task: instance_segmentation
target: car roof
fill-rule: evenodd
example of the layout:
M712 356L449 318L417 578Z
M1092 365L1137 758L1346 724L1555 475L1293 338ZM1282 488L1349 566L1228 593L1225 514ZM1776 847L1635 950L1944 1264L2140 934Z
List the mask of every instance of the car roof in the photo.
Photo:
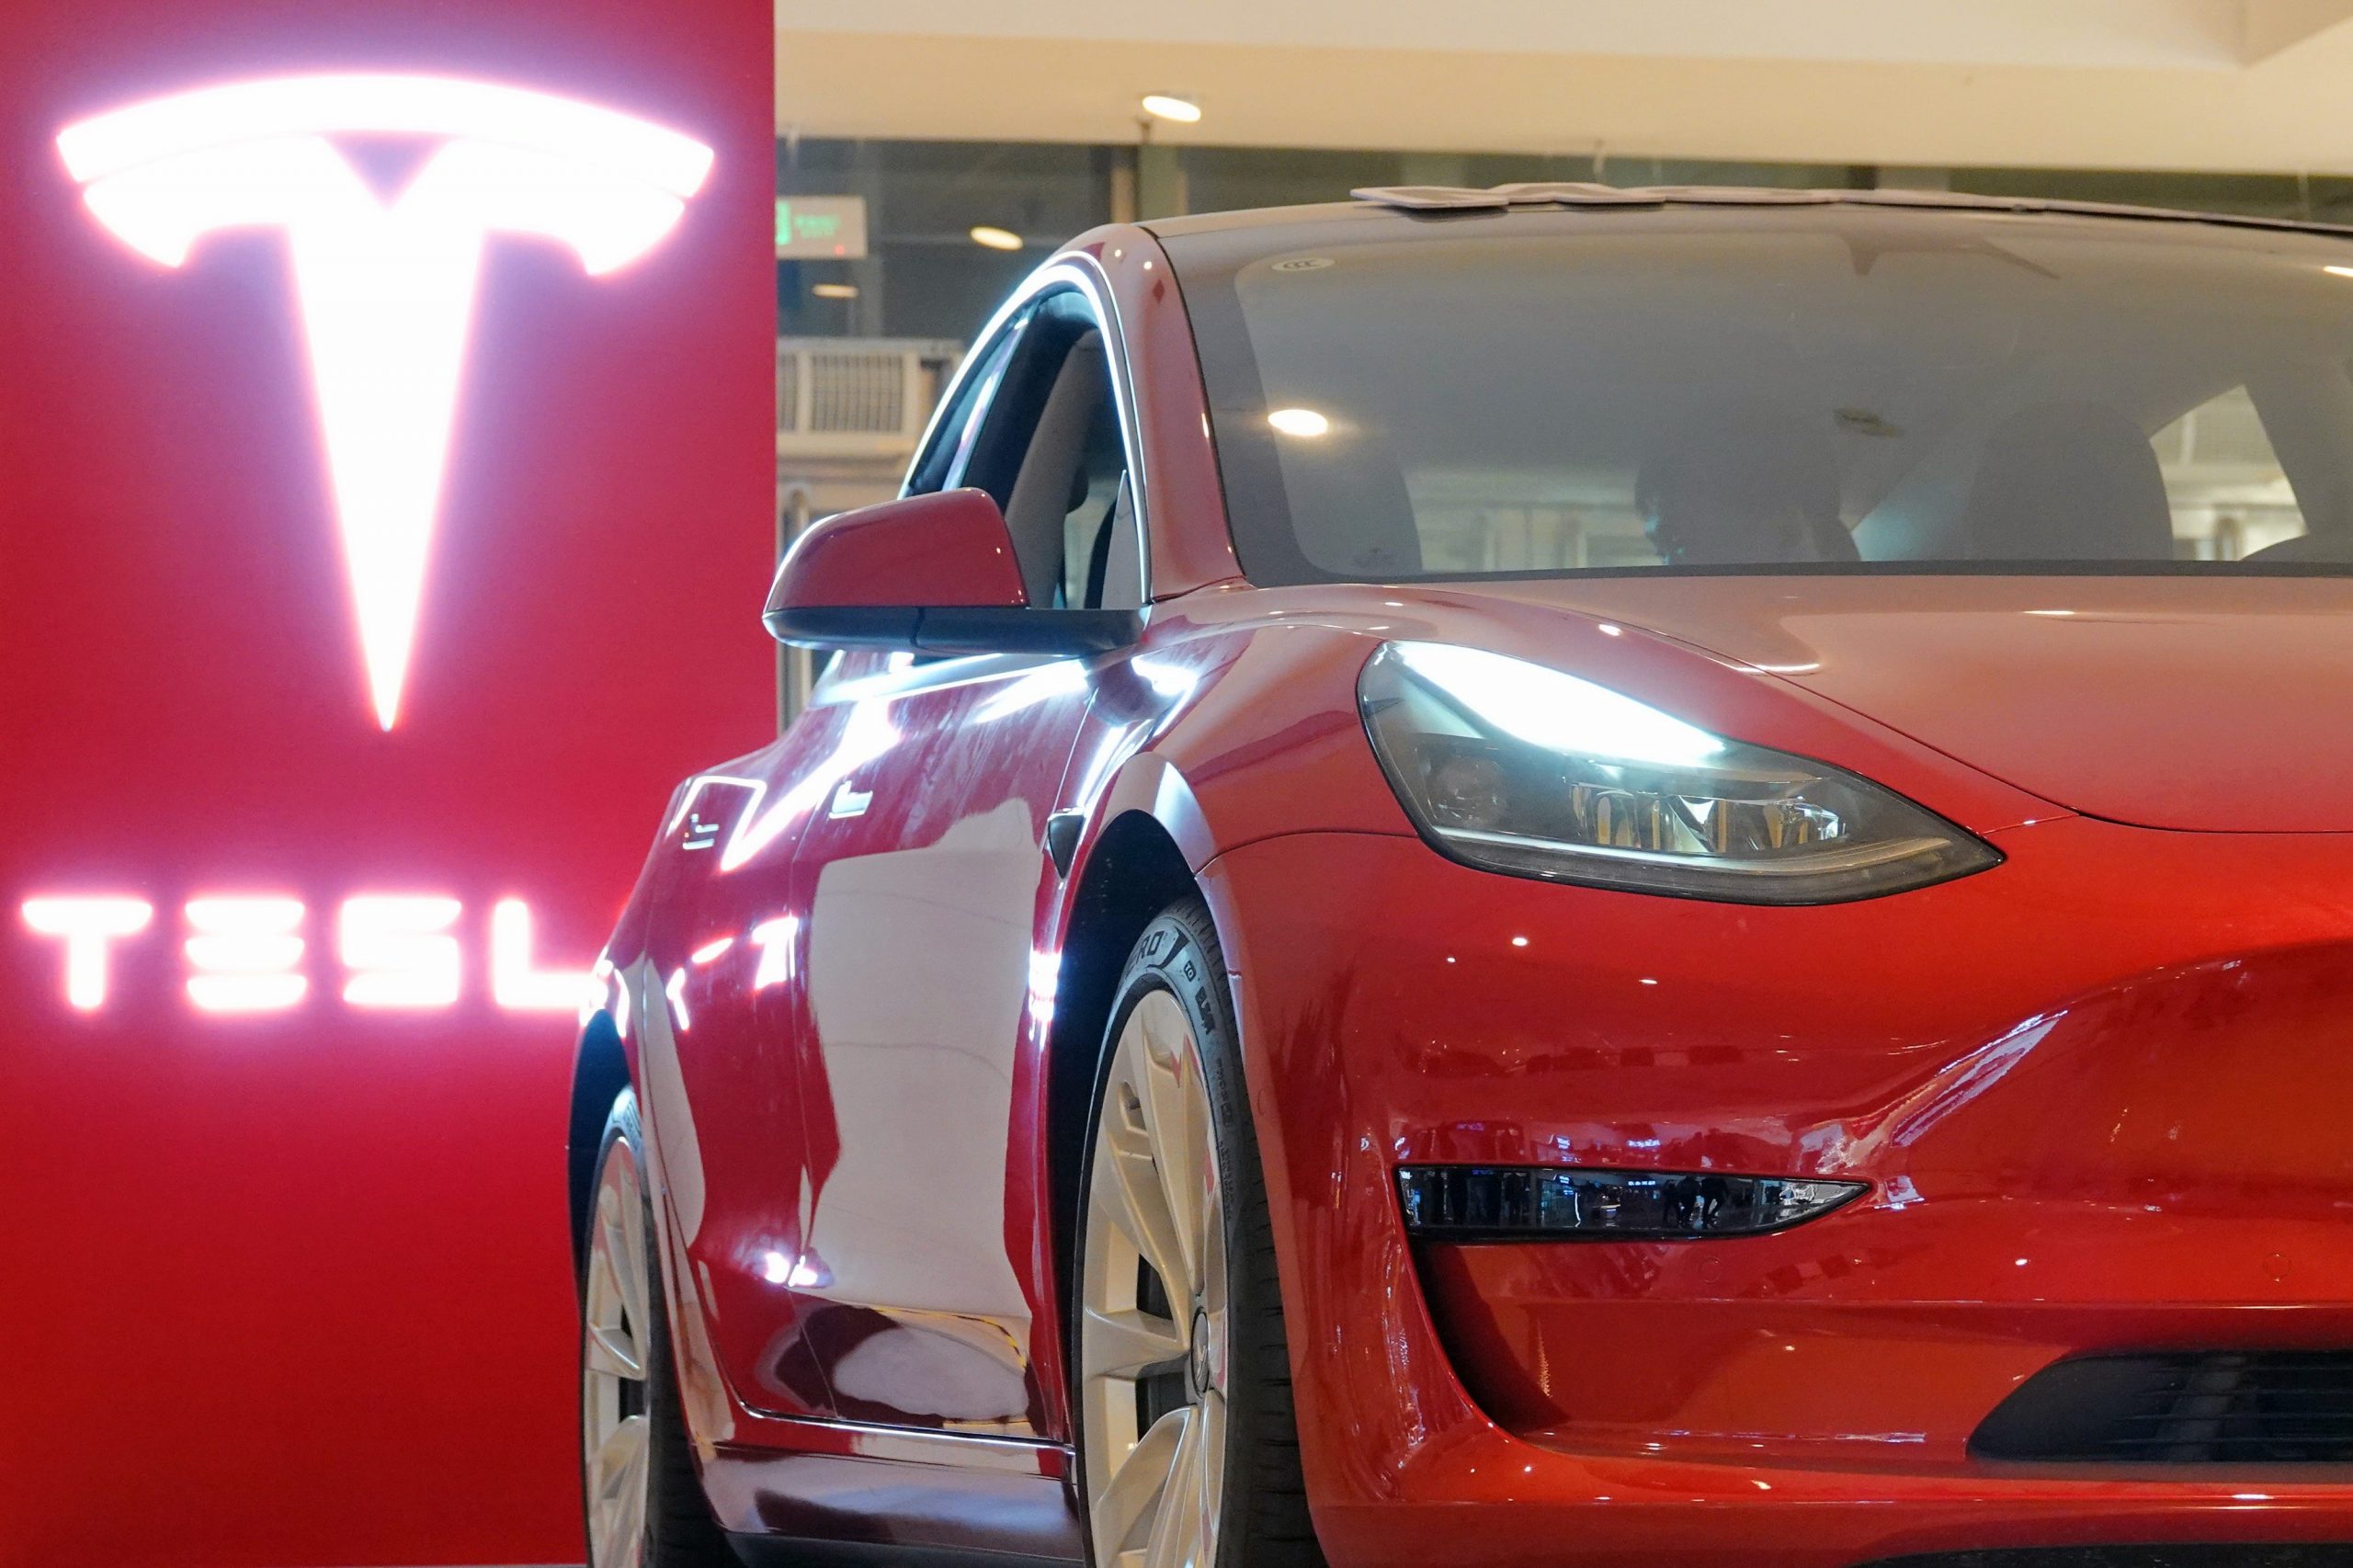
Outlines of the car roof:
M1540 182L1483 187L1424 186L1359 187L1351 201L1230 211L1147 221L1142 225L1156 235L1176 237L1321 222L1343 222L1384 214L1407 214L1444 230L1461 218L1543 210L1602 210L1615 211L1694 208L1726 210L1846 206L1936 212L2042 213L2301 232L2341 238L2353 235L2353 227L2292 219L2205 212L2074 200L1907 189L1813 189L1688 186L1622 187L1583 182Z

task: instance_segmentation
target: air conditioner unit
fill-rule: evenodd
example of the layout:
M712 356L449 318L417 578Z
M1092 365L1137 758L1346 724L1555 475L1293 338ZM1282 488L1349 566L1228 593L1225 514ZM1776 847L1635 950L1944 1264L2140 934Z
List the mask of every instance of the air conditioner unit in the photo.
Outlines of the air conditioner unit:
M962 354L962 345L949 340L794 337L778 340L776 360L779 459L874 459L903 462L912 456L938 399Z

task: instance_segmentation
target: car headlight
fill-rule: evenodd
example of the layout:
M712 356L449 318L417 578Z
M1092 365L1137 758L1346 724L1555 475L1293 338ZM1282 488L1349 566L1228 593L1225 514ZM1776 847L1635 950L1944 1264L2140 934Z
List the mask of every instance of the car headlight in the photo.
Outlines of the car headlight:
M2000 853L1966 832L1876 784L1824 764L1725 739L1620 693L1561 671L1477 649L1431 642L1387 642L1359 677L1359 706L1376 754L1415 824L1439 851L1472 866L1535 878L1736 903L1793 904L1836 903L1914 889L1995 866Z

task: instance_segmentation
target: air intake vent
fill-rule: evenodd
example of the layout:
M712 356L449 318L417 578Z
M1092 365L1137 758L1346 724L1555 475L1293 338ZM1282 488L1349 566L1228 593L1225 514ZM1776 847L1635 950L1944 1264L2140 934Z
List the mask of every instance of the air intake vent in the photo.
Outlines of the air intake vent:
M1976 1457L2016 1461L2168 1464L2353 1462L2353 1352L2265 1352L2261 1353L2188 1353L2093 1357L2060 1362L2027 1381L1993 1412L1971 1440Z

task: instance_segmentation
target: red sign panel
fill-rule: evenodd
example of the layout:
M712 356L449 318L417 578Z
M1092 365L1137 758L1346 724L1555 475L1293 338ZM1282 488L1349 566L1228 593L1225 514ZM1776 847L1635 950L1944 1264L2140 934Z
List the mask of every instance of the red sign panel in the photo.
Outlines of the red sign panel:
M19 0L0 12L0 978L9 1003L0 1067L14 1177L0 1330L21 1359L0 1437L0 1564L533 1563L578 1560L573 1309L563 1225L564 1097L583 982L676 778L773 732L772 656L757 619L772 541L771 20L754 0L495 0L433 12L356 3Z

